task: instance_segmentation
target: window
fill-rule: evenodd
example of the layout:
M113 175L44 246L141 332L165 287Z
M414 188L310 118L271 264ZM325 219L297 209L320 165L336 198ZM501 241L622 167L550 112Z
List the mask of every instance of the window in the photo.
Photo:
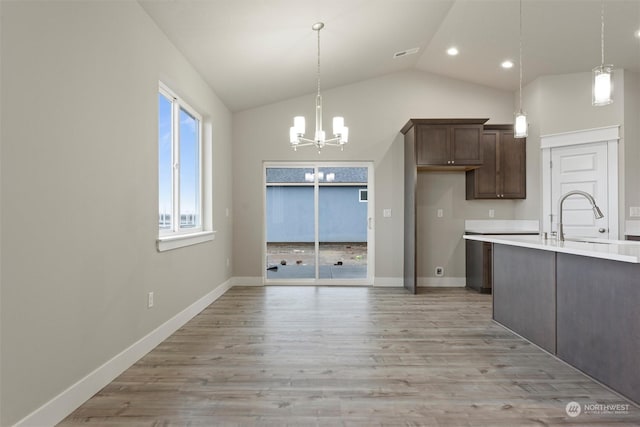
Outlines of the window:
M359 189L359 202L363 202L364 203L368 202L368 189Z
M161 248L163 242L195 235L204 231L203 192L203 132L202 117L192 108L161 83L158 95L158 165L159 177L158 199L159 203L158 218L158 250L164 250L182 246L173 244L169 247Z

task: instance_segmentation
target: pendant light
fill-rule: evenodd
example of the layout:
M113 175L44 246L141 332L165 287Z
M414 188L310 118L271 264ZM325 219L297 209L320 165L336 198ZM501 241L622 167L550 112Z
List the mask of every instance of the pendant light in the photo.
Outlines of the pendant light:
M317 32L318 57L317 60L317 91L315 113L316 122L314 139L309 139L304 137L305 131L305 119L302 115L294 117L294 126L290 128L290 143L296 152L298 147L311 146L315 146L319 153L324 146L335 146L340 147L342 151L344 146L348 141L349 128L344 125L344 117L333 117L333 130L334 138L326 139L326 135L322 128L322 98L320 92L320 32L324 27L324 23L318 22L313 25L312 29Z
M520 0L519 5L519 110L514 114L515 118L514 123L514 138L526 138L528 134L528 126L526 113L523 112L522 107L522 82L523 78L522 51L522 0Z
M603 106L613 103L612 94L613 89L612 76L613 65L605 65L604 60L604 0L601 0L601 64L593 69L592 100L592 106Z

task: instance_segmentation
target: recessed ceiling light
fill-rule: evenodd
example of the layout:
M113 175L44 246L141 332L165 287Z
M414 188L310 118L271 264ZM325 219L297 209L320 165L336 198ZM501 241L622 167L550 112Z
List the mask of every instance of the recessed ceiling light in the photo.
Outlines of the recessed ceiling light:
M447 49L447 54L451 56L455 56L458 55L459 52L457 48L455 47L451 47Z
M509 60L506 60L501 63L501 67L505 69L509 69L513 67L514 65L513 61Z

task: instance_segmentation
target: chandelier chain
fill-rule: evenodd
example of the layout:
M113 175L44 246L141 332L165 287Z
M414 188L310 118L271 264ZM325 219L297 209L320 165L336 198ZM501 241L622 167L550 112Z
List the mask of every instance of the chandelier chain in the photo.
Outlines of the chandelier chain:
M317 61L317 86L318 96L320 96L320 33L321 29L317 29L317 56L318 54Z

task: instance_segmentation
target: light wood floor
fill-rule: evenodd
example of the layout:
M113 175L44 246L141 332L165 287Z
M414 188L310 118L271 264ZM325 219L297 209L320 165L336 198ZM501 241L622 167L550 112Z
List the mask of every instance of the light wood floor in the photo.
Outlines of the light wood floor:
M399 289L343 287L261 287L232 289L69 416L61 425L171 425L360 426L393 425L531 426L568 424L600 426L607 425L640 425L640 409L630 404L628 414L582 414L575 418L568 418L564 409L571 400L580 403L630 403L491 321L491 297L462 289L429 289L414 297Z

